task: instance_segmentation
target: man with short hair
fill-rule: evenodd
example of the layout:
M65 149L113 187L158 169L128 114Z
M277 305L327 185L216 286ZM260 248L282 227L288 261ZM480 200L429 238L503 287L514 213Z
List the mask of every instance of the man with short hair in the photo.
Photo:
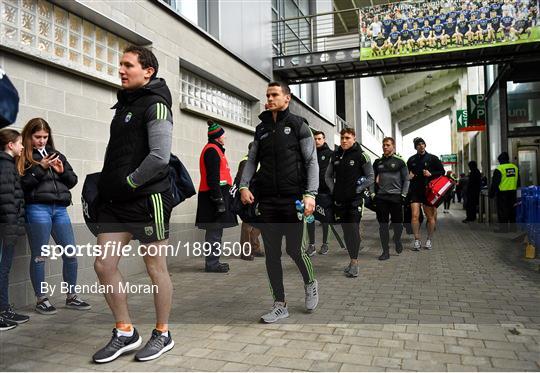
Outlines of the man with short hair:
M416 137L413 141L417 154L411 156L407 162L409 173L410 184L409 189L409 199L411 203L412 219L412 226L415 239L412 251L417 251L421 248L420 233L420 223L419 219L421 206L426 216L428 234L424 247L430 251L432 248L432 239L436 224L436 217L437 208L427 204L426 195L426 189L429 182L437 177L444 175L445 172L444 167L438 157L425 151L426 146L425 142L421 137Z
M318 202L325 198L327 202L331 200L330 190L325 181L325 173L332 156L333 152L328 146L325 141L325 135L323 131L315 131L314 138L316 146L319 169L319 187L316 201ZM309 245L307 251L306 251L309 256L313 256L316 252L315 245L315 221L307 224L309 239ZM326 222L321 222L323 233L323 243L318 254L327 255L329 250L327 239L328 241L329 224Z
M156 314L156 325L147 344L135 354L135 359L141 361L153 360L173 348L174 342L168 329L168 322L172 299L172 284L168 271L165 253L150 256L146 251L149 246L162 247L168 243L169 221L173 205L168 170L172 139L172 97L165 81L156 77L158 70L158 62L151 50L138 46L129 46L121 56L119 72L122 88L118 93L118 102L114 105L115 113L110 129L110 136L98 187L101 204L98 210L98 231L97 244L102 247L111 243L124 247L133 239L139 240L147 272L157 289L154 298ZM96 363L111 362L121 355L139 348L142 340L132 322L128 311L127 294L121 292L122 276L118 268L121 257L118 253L109 253L95 259L94 268L101 284L113 287L114 292L105 294L105 298L114 316L116 323L111 340L107 345L94 354L93 359Z
M358 256L360 247L360 231L359 227L363 211L363 203L362 192L373 184L374 176L373 168L369 157L356 140L356 131L352 128L343 128L340 133L340 145L333 155L325 174L326 182L332 192L335 221L341 224L350 260L349 264L344 269L345 275L350 278L355 278L359 276Z
M305 307L309 313L317 307L319 298L318 293L318 282L314 277L313 266L309 256L302 251L303 219L313 213L315 206L315 198L318 188L318 165L314 140L305 118L290 113L289 106L291 95L288 85L280 82L271 82L267 88L267 110L260 114L261 123L256 127L253 145L249 153L240 184L241 201L245 204L255 203L255 199L248 186L255 174L255 190L257 197L258 222L261 230L265 249L267 271L274 300L273 310L261 317L262 322L272 323L289 316L285 298L281 260L281 245L285 235L287 254L292 258L303 277L305 294ZM295 201L302 201L304 208L303 216L298 213Z
M373 166L375 178L375 189L376 195L375 200L377 208L377 219L379 223L379 233L383 252L378 260L386 260L390 258L389 251L389 214L391 218L394 234L393 239L395 246L396 253L399 255L402 251L401 237L403 226L403 207L408 191L409 186L408 171L405 161L395 153L395 140L391 137L385 137L382 142L383 154L381 158L375 160Z
M502 152L498 157L499 166L494 170L489 191L489 198L496 198L497 212L499 227L494 231L497 233L506 233L510 230L515 230L515 216L515 205L517 197L517 189L520 185L519 170L517 166L510 162L510 158L507 152Z

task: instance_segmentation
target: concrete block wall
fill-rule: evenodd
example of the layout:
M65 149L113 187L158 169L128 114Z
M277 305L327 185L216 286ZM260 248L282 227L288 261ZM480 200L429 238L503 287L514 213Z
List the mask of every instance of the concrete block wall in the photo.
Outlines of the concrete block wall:
M46 119L52 127L56 148L65 154L79 177L79 184L72 190L73 204L68 209L76 234L78 244L95 243L95 239L84 226L80 198L83 182L87 174L100 171L109 135L109 125L113 115L111 108L116 101L117 87L66 71L58 66L37 62L25 56L0 49L0 62L17 88L21 97L19 117L13 127L20 130L29 119L39 117ZM174 137L172 151L179 156L192 176L195 186L199 185L199 154L207 140L206 118L180 110L180 58L233 85L248 96L259 98L253 105L253 125L257 124L257 115L263 108L267 83L270 79L254 71L180 20L176 15L164 10L154 2L111 2L83 0L84 5L120 24L142 35L152 41L152 49L160 64L158 75L166 80L173 96ZM29 277L30 251L25 237L18 244L10 279L10 300L18 307L35 302L34 294ZM197 197L195 196L174 209L171 221L170 243L202 241L205 232L194 227ZM234 177L240 160L247 151L247 146L253 137L253 132L224 125L227 134L226 153ZM79 260L79 284L85 284L97 281L93 267L93 258L85 257ZM136 257L126 257L121 260L120 268L124 276L144 271L143 259ZM62 261L48 260L46 266L46 281L57 285L62 279ZM319 117L311 115L315 119L310 121L313 127L331 132L333 127ZM234 241L239 239L239 228L227 229L223 240ZM171 263L183 258L167 258ZM267 56L271 59L271 49Z
M94 81L89 77L83 77L57 67L34 61L27 57L0 50L0 65L4 67L20 94L20 112L16 122L12 127L20 131L30 118L41 117L47 120L51 126L56 147L65 154L79 177L79 184L72 190L73 205L67 208L76 233L76 242L82 244L95 243L95 239L84 227L80 197L85 175L101 170L109 134L109 125L113 115L111 108L116 101L116 87ZM140 33L152 40L152 48L160 63L159 75L167 80L173 96L174 137L173 144L173 153L177 154L189 170L195 185L199 185L199 154L207 139L207 119L182 112L179 105L180 93L179 71L181 58L203 68L211 74L227 81L253 97L264 99L267 80L217 47L173 16L151 2L101 2L87 1L85 5ZM10 301L18 307L35 302L29 275L30 252L26 238L20 238L10 277ZM197 197L195 196L174 209L171 221L171 243L203 240L204 232L194 227ZM253 136L252 132L225 127L227 136L227 154L232 172L236 173L238 164ZM97 282L93 266L93 257L79 258L79 284ZM62 260L48 260L46 264L46 281L57 285L62 279ZM121 260L120 268L124 275L138 273L144 270L143 259L136 257L126 257ZM228 229L223 239L234 240L239 236L239 229ZM254 119L260 108L260 103L254 103ZM173 262L182 258L168 258Z

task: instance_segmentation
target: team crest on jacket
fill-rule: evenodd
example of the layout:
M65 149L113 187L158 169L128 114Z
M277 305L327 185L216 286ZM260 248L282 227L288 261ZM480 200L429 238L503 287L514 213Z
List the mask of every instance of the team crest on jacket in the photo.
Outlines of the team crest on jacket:
M125 123L128 123L132 117L132 113L130 112L128 112L124 119Z
M349 166L354 166L355 162L354 160L350 160L349 164L351 165Z
M147 236L151 236L152 235L154 231L152 226L146 226L145 229L145 233Z
M289 127L285 127L284 129L284 133L288 135L289 133L290 135L291 129L290 127Z
M323 160L325 160L325 156L324 155L320 158Z

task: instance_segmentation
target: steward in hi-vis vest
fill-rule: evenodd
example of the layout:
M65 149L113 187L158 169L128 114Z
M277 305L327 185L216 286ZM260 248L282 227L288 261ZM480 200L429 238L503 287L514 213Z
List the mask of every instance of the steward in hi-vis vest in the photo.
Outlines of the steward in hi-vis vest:
M225 138L223 128L216 122L208 121L208 142L202 150L199 162L201 176L198 197L198 204L195 224L198 228L206 230L205 241L212 245L213 253L205 257L206 265L204 269L208 272L218 272L223 273L228 272L229 266L225 263L220 263L216 248L220 248L223 229L237 225L236 215L231 211L230 204L229 191L233 183L230 169L225 154L224 142Z
M520 185L519 170L517 166L510 162L508 152L502 152L497 158L500 164L494 171L489 192L489 198L496 198L499 227L496 232L503 233L515 230L515 210L514 206L516 202L517 189Z

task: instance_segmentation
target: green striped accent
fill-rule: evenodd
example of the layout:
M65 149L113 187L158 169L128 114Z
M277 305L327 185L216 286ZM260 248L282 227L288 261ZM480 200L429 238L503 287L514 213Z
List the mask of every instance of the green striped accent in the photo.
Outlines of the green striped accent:
M126 179L129 186L134 189L138 187L137 186L132 180L130 176L128 175Z
M156 105L156 109L157 113L156 118L158 120L166 120L167 118L167 107L162 103L157 103Z
M157 240L161 240L165 239L165 232L163 212L163 205L162 201L161 194L158 193L151 195L154 211L154 215L156 230Z
M302 243L301 252L301 256L307 270L310 284L314 279L314 271L312 262L310 258L306 253L306 248L309 244L309 240L307 232L307 224L304 218L303 224Z

